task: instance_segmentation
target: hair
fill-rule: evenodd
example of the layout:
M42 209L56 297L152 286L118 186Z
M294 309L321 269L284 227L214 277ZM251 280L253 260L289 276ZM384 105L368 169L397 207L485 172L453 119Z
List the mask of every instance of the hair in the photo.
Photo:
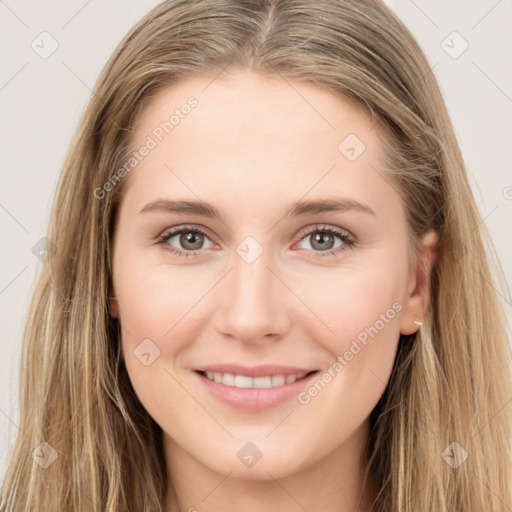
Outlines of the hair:
M385 391L370 415L371 430L363 461L374 485L373 511L419 512L475 511L498 512L511 508L511 411L510 352L503 309L493 288L500 265L474 200L461 153L440 89L423 51L399 18L380 0L171 0L162 2L141 19L121 41L103 69L66 155L47 234L56 248L43 264L30 304L23 339L20 392L20 429L13 447L2 490L1 511L160 511L165 499L168 478L163 451L163 432L137 399L122 361L119 322L109 315L108 298L112 286L111 255L115 221L126 180L99 200L93 192L114 179L133 149L133 126L144 105L161 90L195 75L216 76L227 69L249 69L264 76L315 84L368 111L380 136L384 137L385 169L402 196L412 247L431 229L439 234L438 254L430 279L430 305L423 325L416 335L401 335L391 376ZM457 442L469 458L454 469L442 456ZM56 450L57 460L45 470L33 461L33 450Z

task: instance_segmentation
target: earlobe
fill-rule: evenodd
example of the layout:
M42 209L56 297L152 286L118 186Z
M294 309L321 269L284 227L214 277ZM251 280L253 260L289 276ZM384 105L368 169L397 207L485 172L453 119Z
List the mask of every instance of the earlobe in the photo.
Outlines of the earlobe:
M109 308L111 316L115 318L118 318L118 308L117 299L114 297L109 297Z
M404 301L403 313L401 319L400 332L405 335L410 334L414 334L420 328L429 305L430 299L430 284L432 272L437 256L437 248L439 239L438 234L434 231L429 231L423 238L420 247L415 267L412 272L409 290L411 290Z

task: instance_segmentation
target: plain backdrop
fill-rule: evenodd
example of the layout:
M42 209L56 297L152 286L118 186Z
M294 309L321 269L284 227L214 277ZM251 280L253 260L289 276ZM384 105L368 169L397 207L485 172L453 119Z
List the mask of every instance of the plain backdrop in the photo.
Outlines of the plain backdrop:
M142 16L159 2L154 0L90 0L54 1L0 0L0 125L1 163L0 204L1 254L0 277L1 346L0 369L0 480L3 479L8 454L18 430L19 416L18 390L22 332L30 297L41 262L36 256L39 240L45 235L56 184L67 148L100 71L122 37ZM388 0L389 4L415 35L426 54L442 89L460 144L481 215L493 238L509 283L512 273L511 249L512 201L512 68L510 64L512 51L512 0ZM510 294L501 293L510 327L512 318Z

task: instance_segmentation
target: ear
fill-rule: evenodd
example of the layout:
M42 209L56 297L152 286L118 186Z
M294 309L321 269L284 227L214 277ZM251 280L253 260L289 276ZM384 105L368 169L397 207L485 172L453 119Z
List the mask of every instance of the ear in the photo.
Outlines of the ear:
M419 253L414 266L410 271L410 276L408 282L408 292L403 305L403 313L401 317L400 333L405 335L415 333L418 329L418 325L413 322L422 322L427 311L430 300L430 284L431 272L436 261L439 238L436 232L431 230L424 235L420 244Z
M119 310L118 306L117 299L115 296L115 293L112 287L113 286L109 286L108 293L108 298L107 298L110 315L115 318L119 318Z

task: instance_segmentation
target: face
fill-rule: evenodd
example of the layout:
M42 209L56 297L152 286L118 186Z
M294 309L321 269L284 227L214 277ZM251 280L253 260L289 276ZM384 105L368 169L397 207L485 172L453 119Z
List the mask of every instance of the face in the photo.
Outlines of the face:
M168 447L219 473L259 479L281 477L312 465L365 436L370 413L384 391L390 375L400 333L415 333L426 308L428 269L433 259L433 239L424 239L419 265L410 259L405 214L400 193L382 169L382 143L368 114L320 87L261 77L251 72L239 71L227 78L195 77L162 91L144 108L135 127L135 148L141 148L137 165L130 171L118 213L113 251L113 302L111 312L121 322L123 358L140 402L164 431Z

